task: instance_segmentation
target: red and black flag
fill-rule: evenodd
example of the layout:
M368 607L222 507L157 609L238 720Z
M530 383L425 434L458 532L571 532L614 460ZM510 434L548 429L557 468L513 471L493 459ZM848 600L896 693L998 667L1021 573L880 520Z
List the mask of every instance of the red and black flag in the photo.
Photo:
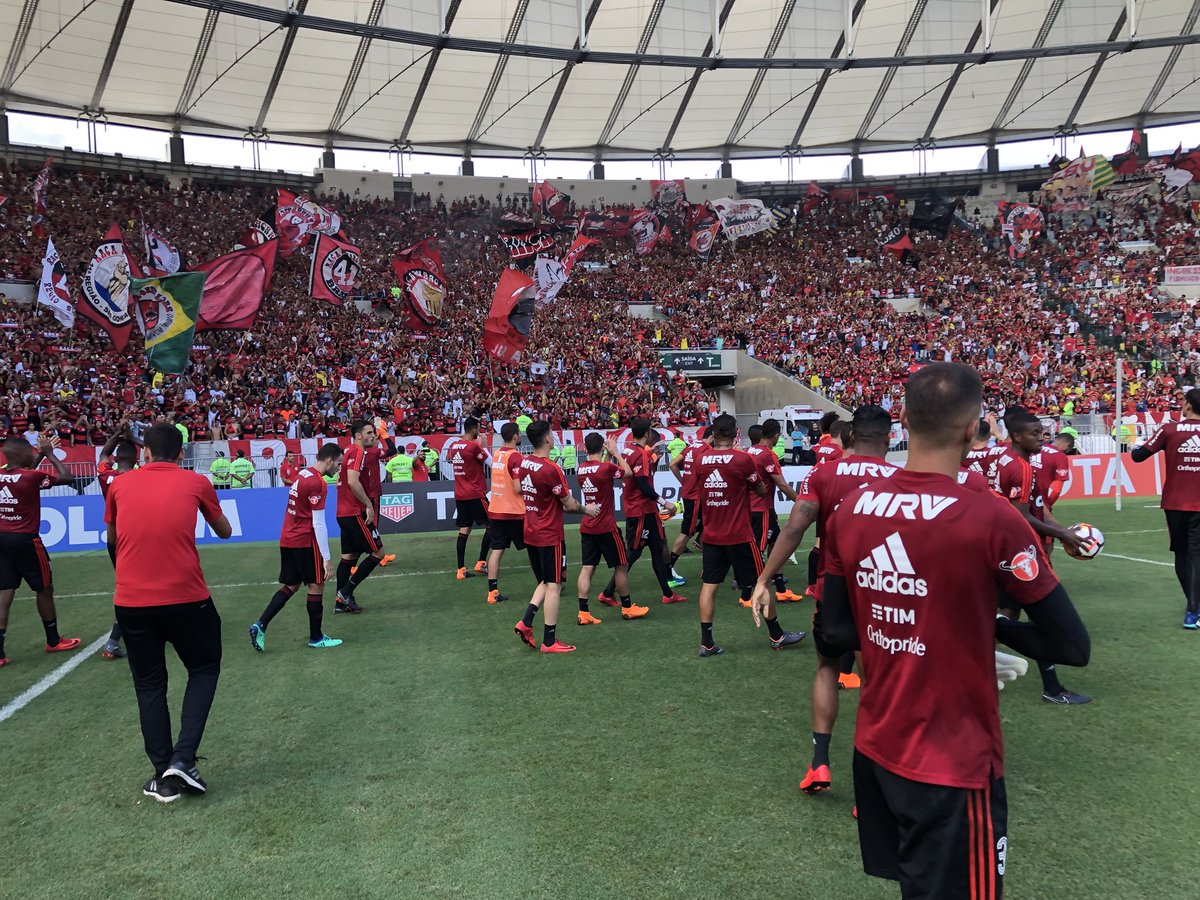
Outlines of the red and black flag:
M485 324L483 338L484 349L487 354L509 365L517 365L528 342L536 306L536 287L533 279L518 270L508 268L502 273L495 291L488 318Z
M605 236L619 238L628 236L632 230L637 214L645 210L622 212L609 208L599 211L588 211L581 214L578 220L578 233L600 237Z
M237 330L249 328L253 324L270 284L277 253L276 240L272 239L264 244L230 253L193 267L193 271L207 273L196 330Z
M78 312L94 322L107 332L117 352L123 351L128 344L133 324L133 318L129 305L130 278L139 274L130 263L119 227L111 224L81 279L82 297L77 306Z
M312 298L341 306L362 283L362 260L359 248L320 232L315 246L310 266L309 293Z
M1128 150L1114 156L1111 161L1112 170L1119 175L1133 175L1140 166L1139 151L1144 139L1143 132L1139 129L1135 129L1132 133Z
M807 215L821 203L828 195L815 181L810 181L806 193L804 200L801 206L801 215Z
M46 200L48 186L51 174L54 157L50 155L46 160L34 182L32 191L34 202L34 215L33 222L35 234L40 238L46 237L43 225L47 213Z
M341 234L342 222L338 214L319 204L304 194L297 194L285 189L278 189L278 197L275 215L275 231L279 238L279 254L287 257L308 242L311 234L315 233L332 236Z
M537 231L530 231L525 233L513 234L499 234L499 238L508 251L510 258L515 261L529 260L553 248L556 242L554 235L547 232Z
M661 213L668 214L687 206L686 187L685 181L681 179L671 180L651 180L652 197L650 207Z
M1013 259L1023 258L1040 235L1044 226L1044 215L1038 207L1022 203L1006 201L997 201L1002 224L1002 232L1009 240L1009 256Z
M234 249L239 250L262 245L277 238L275 210L267 209L242 232Z
M557 223L562 223L568 218L571 198L548 181L535 184L533 191L533 202L534 208L540 215L542 220Z
M907 229L901 222L895 222L879 236L880 243L884 249L895 254L899 262L915 269L919 268L920 259L913 246Z
M934 234L942 239L946 239L954 223L955 218L954 205L950 202L939 197L931 197L917 201L909 224L910 230L926 231Z
M633 223L631 233L633 240L636 255L648 255L655 249L664 230L663 224L658 216L646 209L636 210L637 215Z
M447 292L444 270L436 238L428 238L399 252L391 264L400 284L410 327L415 331L423 332L436 328L441 324L443 303Z
M688 243L693 252L702 260L706 261L710 254L720 227L720 222L714 211L705 204L693 204L689 207L688 224L690 235Z

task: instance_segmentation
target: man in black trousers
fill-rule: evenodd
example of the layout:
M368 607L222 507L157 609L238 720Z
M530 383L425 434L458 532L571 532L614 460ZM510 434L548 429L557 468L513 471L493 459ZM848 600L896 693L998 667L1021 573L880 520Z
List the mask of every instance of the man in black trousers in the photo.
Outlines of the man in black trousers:
M183 452L182 433L166 424L150 427L143 438L152 461L112 482L106 501L108 541L116 546L116 619L122 629L136 693L146 753L154 767L154 776L143 786L143 794L165 803L178 799L182 790L203 794L207 788L196 767L196 755L215 694L221 663L221 622L201 570L195 540L197 513L202 515L217 538L229 539L233 529L222 512L213 486L205 477L179 467ZM168 673L164 649L169 642L188 671L178 739L174 743L167 701Z

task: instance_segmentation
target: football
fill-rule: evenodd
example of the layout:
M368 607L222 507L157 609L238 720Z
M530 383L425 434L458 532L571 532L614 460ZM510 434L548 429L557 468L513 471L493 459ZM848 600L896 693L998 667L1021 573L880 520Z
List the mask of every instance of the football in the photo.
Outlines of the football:
M1079 552L1073 552L1068 548L1064 548L1069 555L1078 559L1093 559L1100 553L1104 545L1104 537L1101 531L1094 526L1086 523L1080 523L1070 526L1070 530L1091 544Z

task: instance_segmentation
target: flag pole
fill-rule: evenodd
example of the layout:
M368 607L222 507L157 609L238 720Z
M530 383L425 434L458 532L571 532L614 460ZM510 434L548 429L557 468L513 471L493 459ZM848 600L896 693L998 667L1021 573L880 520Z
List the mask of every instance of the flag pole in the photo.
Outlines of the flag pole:
M1124 475L1121 453L1123 433L1123 405L1122 401L1123 385L1123 359L1118 349L1116 363L1116 446L1117 476L1115 480L1115 510L1118 512L1122 511L1122 483Z

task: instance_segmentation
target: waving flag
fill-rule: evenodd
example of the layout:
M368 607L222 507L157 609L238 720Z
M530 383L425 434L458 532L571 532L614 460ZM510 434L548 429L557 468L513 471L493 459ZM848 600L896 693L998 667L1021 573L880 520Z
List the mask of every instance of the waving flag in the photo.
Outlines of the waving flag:
M121 352L127 346L132 328L132 317L129 307L129 286L131 270L119 227L112 223L99 245L82 279L82 298L77 310L108 332L116 351Z
M34 230L38 237L46 237L42 225L47 214L46 199L48 186L51 174L54 157L50 155L46 160L34 182L32 191L34 200Z
M130 290L139 327L144 336L147 361L152 368L165 373L180 374L186 369L192 345L207 275L202 272L187 272L158 277L132 279Z
M821 203L826 198L827 194L815 181L810 181L806 193L801 209L801 215L807 215Z
M686 190L686 182L680 178L672 180L651 180L652 197L650 207L664 213L669 213L679 208L687 205Z
M598 242L594 239L584 236L579 236L560 260L547 256L538 256L535 262L536 301L539 306L552 302L567 282L575 263L588 246Z
M1143 132L1139 129L1133 129L1128 150L1113 157L1110 164L1114 172L1120 175L1133 175L1139 167L1138 152L1144 140Z
M749 236L768 229L773 225L775 220L760 200L735 200L727 197L712 201L712 207L716 213L726 237L733 241L740 237Z
M261 245L278 237L275 226L276 216L274 210L268 209L261 214L254 222L243 231L234 249L239 250Z
M1044 216L1040 209L1026 204L1004 201L997 201L1002 222L1002 232L1008 239L1010 244L1009 251L1010 258L1016 259L1023 258L1030 248L1033 241L1039 237L1044 226Z
M544 181L534 185L533 192L533 204L543 220L558 223L564 222L568 216L571 198L548 181Z
M1042 184L1042 191L1045 196L1045 203L1051 211L1077 211L1089 207L1096 192L1116 182L1117 176L1107 159L1102 156L1081 156L1077 159L1069 162Z
M704 261L708 259L718 231L720 227L720 223L712 209L704 204L693 204L689 207L688 224L690 234L688 245L699 258Z
M792 218L793 214L791 209L776 205L770 208L770 212L773 222L767 230L768 234L772 236L776 235Z
M587 211L580 215L577 226L579 233L598 236L609 236L617 238L629 236L639 211L623 212L614 209L608 208L599 212L593 211Z
M494 294L489 315L484 328L483 341L485 352L504 363L511 365L519 363L522 354L528 343L536 305L534 281L527 275L509 267L501 275Z
M285 189L278 189L278 198L275 216L275 229L280 241L279 255L288 256L307 243L311 234L338 235L342 229L342 222L338 214L317 203L304 194L297 194Z
M658 216L648 210L639 210L639 214L633 224L631 233L633 240L636 255L648 255L656 248L663 231L663 225Z
M392 266L403 292L410 327L416 331L428 331L440 325L443 305L447 292L446 279L438 245L435 238L428 238L401 251L393 261Z
M554 236L546 232L536 231L530 231L519 234L500 234L499 238L508 251L511 259L517 261L531 259L537 255L553 248L556 242Z
M234 252L195 266L194 271L207 273L199 314L196 324L196 331L245 329L253 324L270 283L276 258L276 240L271 240L260 246Z
M66 328L72 328L75 322L75 303L71 296L67 281L66 271L53 244L52 239L48 239L38 291L37 302L49 308L56 319Z
M312 298L341 306L362 283L362 262L359 248L324 234L319 234L311 260L309 280L309 293Z
M153 229L145 227L144 235L148 267L151 267L159 273L170 275L178 272L184 267L182 254L174 245Z

